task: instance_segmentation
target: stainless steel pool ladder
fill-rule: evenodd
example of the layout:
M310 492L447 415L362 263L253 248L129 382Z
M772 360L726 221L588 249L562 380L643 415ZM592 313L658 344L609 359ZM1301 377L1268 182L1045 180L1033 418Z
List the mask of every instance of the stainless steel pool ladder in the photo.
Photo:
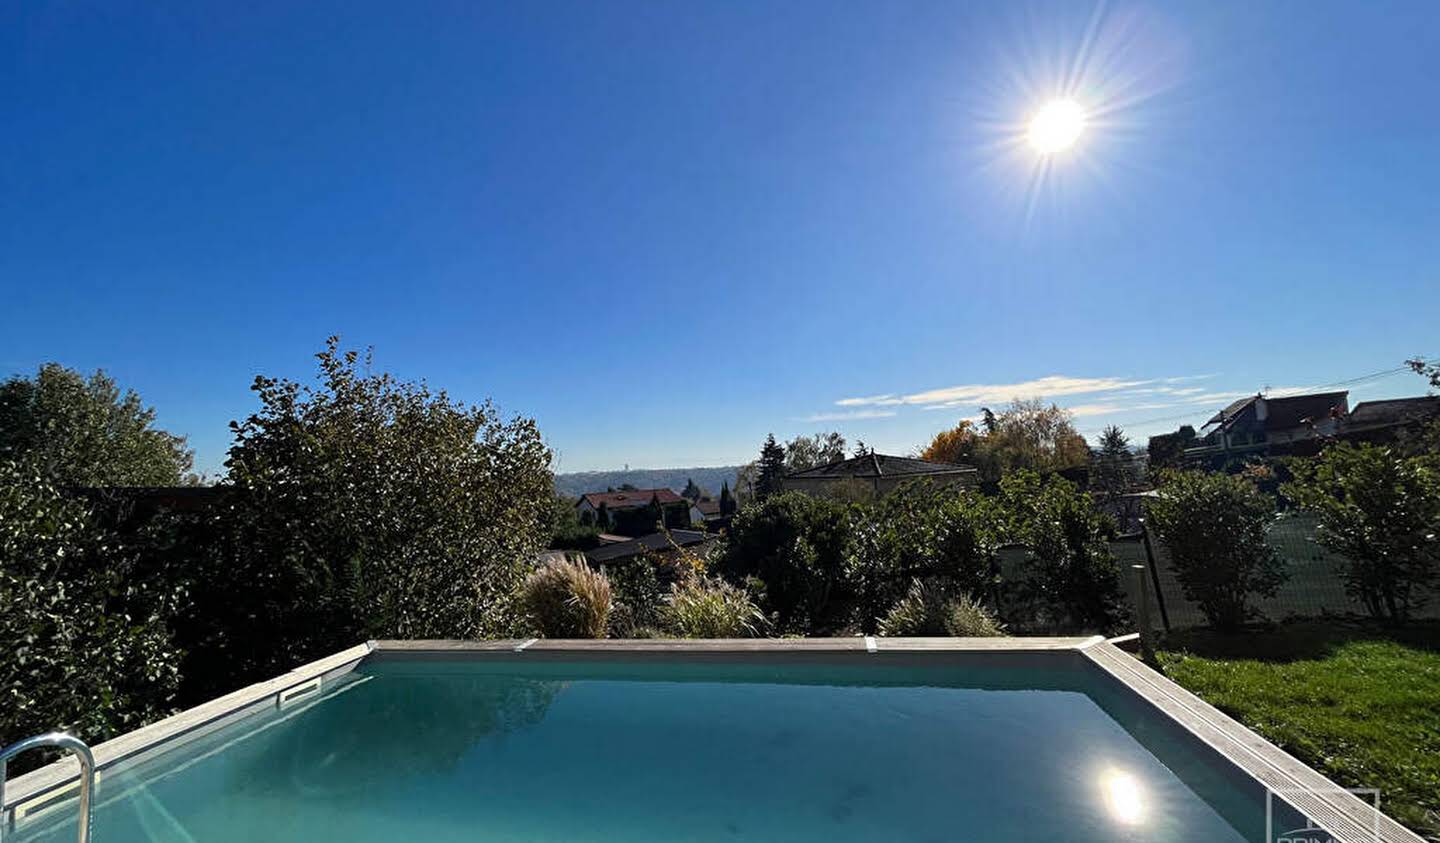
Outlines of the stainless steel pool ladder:
M77 755L81 768L79 798L78 843L89 843L90 833L92 800L95 776L95 762L90 748L81 740L65 732L54 732L23 739L0 750L0 841L3 841L6 825L4 807L4 789L7 765L10 758L32 749L43 747L56 747L68 750Z

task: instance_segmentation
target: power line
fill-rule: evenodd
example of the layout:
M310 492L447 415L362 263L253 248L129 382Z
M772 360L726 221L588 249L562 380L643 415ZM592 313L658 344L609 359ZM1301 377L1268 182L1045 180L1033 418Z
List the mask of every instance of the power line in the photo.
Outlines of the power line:
M1317 390L1345 386L1351 386L1373 380L1382 379L1399 373L1413 371L1408 364L1397 367L1383 370L1352 378L1330 383L1319 384L1296 388L1296 394ZM1128 426L1132 427L1191 418L1203 411L1198 409L1164 417L1158 417L1141 420L1118 422L1112 422L1113 425L1123 427ZM1427 356L1421 359L1428 359L1433 356Z

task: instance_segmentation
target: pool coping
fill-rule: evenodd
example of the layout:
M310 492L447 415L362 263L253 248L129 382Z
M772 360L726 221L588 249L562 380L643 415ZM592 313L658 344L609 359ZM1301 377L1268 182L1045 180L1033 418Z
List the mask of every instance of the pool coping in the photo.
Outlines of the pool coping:
M472 658L602 659L617 655L655 661L771 654L776 656L919 654L928 655L1072 651L1120 683L1263 786L1277 792L1345 843L1426 843L1423 839L1382 813L1377 824L1371 806L1102 637L1026 638L856 638L571 640L551 639L370 641L306 664L272 679L259 682L93 747L97 771L163 754L256 712L318 697L325 684L355 669L365 661L390 658L462 660ZM79 763L71 756L8 781L0 811L0 828L10 828L13 821L44 813L64 803L78 787Z

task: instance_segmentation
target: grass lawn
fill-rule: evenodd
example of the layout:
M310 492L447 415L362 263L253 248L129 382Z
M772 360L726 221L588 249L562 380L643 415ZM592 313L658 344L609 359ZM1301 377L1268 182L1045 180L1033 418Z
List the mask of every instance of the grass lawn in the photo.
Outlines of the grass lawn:
M1383 810L1425 837L1440 840L1440 625L1428 624L1397 631L1342 621L1314 621L1227 635L1199 631L1169 636L1158 659L1169 677L1343 786L1379 788Z

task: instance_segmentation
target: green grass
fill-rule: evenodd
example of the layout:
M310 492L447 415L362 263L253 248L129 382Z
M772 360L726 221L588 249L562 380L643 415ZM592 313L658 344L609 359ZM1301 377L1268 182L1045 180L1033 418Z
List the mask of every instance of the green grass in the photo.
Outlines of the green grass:
M1388 631L1365 625L1319 621L1225 636L1209 633L1170 636L1158 659L1169 677L1343 786L1380 788L1383 810L1422 835L1440 840L1440 627L1427 625L1401 631Z

